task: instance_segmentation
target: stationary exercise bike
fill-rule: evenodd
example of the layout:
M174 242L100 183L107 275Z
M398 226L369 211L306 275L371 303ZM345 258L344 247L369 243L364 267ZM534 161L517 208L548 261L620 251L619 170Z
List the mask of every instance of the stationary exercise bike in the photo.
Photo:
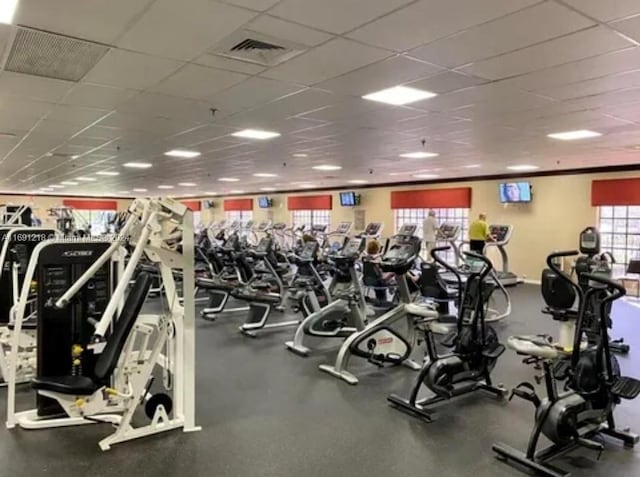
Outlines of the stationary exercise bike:
M635 399L640 393L640 381L633 378L621 376L618 364L611 352L608 331L608 314L612 303L626 294L624 287L606 277L594 274L585 274L584 278L589 281L590 288L585 292L556 266L554 259L576 255L577 251L554 253L547 258L547 263L555 278L563 285L543 287L544 298L550 306L552 315L561 322L563 327L574 330L573 343L562 342L554 343L544 339L532 337L511 337L508 344L520 354L528 356L525 362L538 365L542 362L547 397L541 400L536 394L532 384L525 382L516 387L511 394L532 402L536 409L535 422L525 453L501 443L492 446L498 458L515 462L546 477L566 477L568 473L549 466L548 461L579 446L599 452L604 450L604 445L597 437L602 434L619 439L627 447L633 447L638 441L637 435L616 428L613 413L615 407L623 399ZM591 299L596 295L600 296L598 317L599 325L599 334L596 340L583 340L588 327L587 310ZM550 447L537 451L539 440L543 435L553 443ZM570 309L577 295L579 307L576 313ZM564 392L558 392L558 383L565 381ZM575 325L565 323L571 321L575 318Z
M450 354L440 355L437 351L433 327L439 325L437 316L424 318L420 322L421 329L424 333L427 349L428 360L421 370L407 400L393 394L388 397L389 403L400 410L419 416L431 422L434 411L430 406L440 402L481 390L489 392L499 398L504 398L508 392L501 386L494 386L490 375L498 359L505 350L504 345L500 344L496 332L485 321L487 297L493 290L493 285L486 280L493 268L492 263L484 256L471 252L462 252L471 266L461 297L456 326L440 343L453 350ZM434 261L461 279L458 271L443 260L438 253L450 250L450 246L436 248L430 252ZM435 394L430 398L417 399L423 385Z

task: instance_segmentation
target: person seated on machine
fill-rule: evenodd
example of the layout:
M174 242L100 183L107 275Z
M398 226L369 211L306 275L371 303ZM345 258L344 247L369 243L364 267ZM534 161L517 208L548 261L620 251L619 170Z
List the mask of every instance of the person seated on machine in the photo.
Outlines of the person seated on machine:
M363 258L363 282L365 286L374 288L377 302L387 302L387 289L395 285L395 274L392 272L383 272L380 267L381 255L381 247L377 240L372 240L367 245L366 252Z

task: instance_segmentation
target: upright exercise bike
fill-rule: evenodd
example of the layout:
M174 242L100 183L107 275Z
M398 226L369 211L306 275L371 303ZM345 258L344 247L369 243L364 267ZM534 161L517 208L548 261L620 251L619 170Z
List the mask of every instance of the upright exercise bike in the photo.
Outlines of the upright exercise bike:
M605 435L620 440L627 447L633 447L638 441L638 436L627 431L616 428L613 412L622 399L635 399L640 393L640 381L630 377L621 376L618 364L611 352L608 331L608 311L613 302L625 295L625 288L605 276L593 274L584 274L591 287L586 292L559 269L553 261L558 258L577 255L577 250L549 255L546 262L554 274L546 277L559 281L557 286L547 284L542 290L553 317L562 323L575 320L575 325L562 326L574 330L573 342L553 343L533 337L520 337L510 338L509 345L520 354L528 356L525 362L538 365L542 362L547 397L543 399L538 398L532 383L522 383L513 390L513 394L531 402L535 407L535 421L525 453L502 443L493 445L493 450L501 460L514 462L546 477L567 477L567 473L549 465L549 461L577 447L584 447L601 453L605 448L598 435ZM599 324L599 335L596 340L585 341L583 337L590 326L586 315L590 300L596 295L600 295L598 320ZM538 451L539 441L544 435L553 445ZM579 306L577 312L570 311L577 294ZM565 380L565 388L563 392L558 391L558 383Z
M441 341L442 345L452 349L451 353L444 355L438 353L434 336L433 326L437 324L438 316L423 318L420 323L425 336L428 360L421 370L407 400L393 394L388 397L389 403L398 409L431 421L434 411L431 406L440 402L481 390L486 391L499 398L504 398L508 392L501 386L496 386L492 383L491 374L499 357L505 352L505 346L499 343L497 335L493 328L485 322L487 298L493 291L494 286L487 278L493 268L492 263L484 256L471 252L462 252L471 265L462 293L455 329ZM430 252L434 261L461 279L459 272L440 257L438 253L450 250L450 246L436 248ZM423 385L433 393L431 397L419 399L418 396Z

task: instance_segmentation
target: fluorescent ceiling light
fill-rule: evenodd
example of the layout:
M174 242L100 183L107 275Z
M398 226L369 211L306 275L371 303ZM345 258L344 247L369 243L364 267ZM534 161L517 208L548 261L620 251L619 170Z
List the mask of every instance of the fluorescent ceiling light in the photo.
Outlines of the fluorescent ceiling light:
M236 178L234 178L223 177L218 179L218 180L222 182L237 182L240 180Z
M47 192L51 192L55 189L49 188L44 187L39 189L41 190L39 191Z
M188 187L192 187L197 185L196 183L188 182L183 182L178 184L179 186Z
M259 190L267 192L271 192L276 190L275 188L267 187L266 188L262 188Z
M404 158L419 159L427 158L431 158L439 156L439 154L438 153L428 152L411 152L413 153L408 153L400 154L400 157Z
M63 181L59 184L70 186L74 186L79 184L78 182L72 181Z
M97 175L106 176L117 176L121 173L114 171L101 171L96 173Z
M348 183L353 184L364 184L368 183L368 181L359 179L355 179L353 180L349 180Z
M195 194L182 194L182 197L195 197Z
M268 131L251 129L244 129L246 130L239 131L232 134L232 136L236 137L254 139L263 140L275 138L280 136L281 134L277 132Z
M331 165L325 165L327 164L323 165L313 166L312 169L322 171L335 171L340 170L343 168L341 166Z
M308 154L302 153L296 153L292 154L292 157L299 158L304 158L308 157Z
M575 131L571 131L549 134L546 136L553 139L568 141L571 140L576 140L601 136L602 134L598 132L587 130L577 130Z
M317 187L316 185L312 184L300 184L300 186L298 187L305 188L313 188Z
M267 173L256 173L252 175L255 177L268 178L278 177L277 176L277 174Z
M246 192L242 190L241 190L231 190L230 193L237 194L242 194Z
M204 192L205 195L217 195L217 192Z
M18 0L2 0L0 3L0 23L11 24L13 20L15 12L18 2Z
M439 177L438 175L434 174L414 174L413 176L414 178L423 179L434 179Z
M64 187L64 185L60 185L56 184L54 185L50 185L49 188L56 189L63 189Z
M436 93L409 87L401 86L397 86L369 94L362 97L364 99L395 105L404 105L430 98L437 96Z
M129 191L119 191L116 193L121 194L129 194Z
M530 171L539 169L539 167L534 165L516 165L512 166L508 166L507 169L514 171Z
M159 184L158 189L172 189L175 187L171 185L160 185Z
M95 178L87 177L77 177L76 179L77 181L86 182L95 182L96 180Z
M464 166L464 168L471 169L475 168L479 168L482 166L479 164L470 164L472 165L468 165Z
M147 189L143 188L134 188L133 191L136 192L147 192Z
M152 164L148 163L140 162L129 162L122 165L125 166L123 167L144 169L152 167Z
M176 149L165 152L164 155L166 156L182 158L194 158L200 156L201 154L200 152L196 151L181 149Z
M72 155L71 158L73 160L77 159L81 156L77 155Z

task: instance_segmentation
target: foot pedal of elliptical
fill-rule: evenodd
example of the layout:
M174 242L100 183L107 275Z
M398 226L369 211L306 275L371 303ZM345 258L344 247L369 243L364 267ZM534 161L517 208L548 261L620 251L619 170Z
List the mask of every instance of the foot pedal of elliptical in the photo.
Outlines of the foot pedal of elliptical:
M506 349L504 345L500 344L496 344L493 348L489 349L483 350L482 355L483 357L494 360L498 358L503 354Z
M452 348L455 344L457 336L457 332L452 332L448 334L440 341L440 344L446 347Z
M636 379L629 377L617 377L615 380L611 389L611 393L618 397L629 400L634 399L640 394L640 381Z

